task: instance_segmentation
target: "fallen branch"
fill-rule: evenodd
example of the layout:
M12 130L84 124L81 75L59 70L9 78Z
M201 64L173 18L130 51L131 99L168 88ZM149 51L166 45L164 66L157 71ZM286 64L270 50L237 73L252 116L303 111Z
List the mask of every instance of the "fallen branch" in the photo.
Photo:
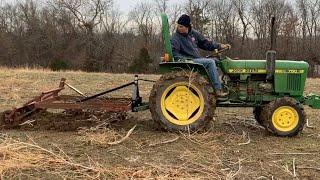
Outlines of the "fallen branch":
M274 161L272 162L276 164L272 165L278 168L282 171L288 174L293 177L294 176L292 172L289 170L289 166L287 162L285 165L282 165L280 166L275 163L281 161L282 163L282 160L277 160L279 161Z
M190 135L188 136L181 132L179 132L183 137L185 140L189 140L191 142L199 145L203 145L203 143L196 141L198 140L193 140L191 136Z
M232 123L225 122L222 124L225 124L231 126L231 127L234 131L235 132L236 132L236 128L234 127Z
M154 146L166 144L175 142L176 141L180 138L178 137L174 138L175 139L165 141L152 144L149 144L149 147L154 147Z
M309 119L307 119L306 126L308 128L313 129L315 127L310 125L309 124Z
M228 180L231 179L235 179L235 175L236 177L240 172L242 169L241 162L245 159L239 159L238 162L238 170L234 173L232 175L232 172L229 173L226 179Z
M25 121L24 123L22 123L18 125L22 126L26 125L33 126L33 124L31 124L37 120L29 120Z
M292 176L293 178L294 176L294 174L289 170L289 166L287 162L286 164L282 166L284 170L284 172L285 172Z
M257 180L264 179L268 179L268 178L264 176L261 176L256 179Z
M242 146L243 145L247 145L251 143L251 139L250 138L249 133L242 132L245 134L243 134L244 138L246 135L248 137L248 141L244 143L240 143L237 145Z
M234 113L223 113L226 115L232 115L236 116L238 114Z
M109 142L108 145L116 145L121 143L127 139L132 133L136 127L138 125L136 125L128 131L125 137L124 137L118 141L113 142Z

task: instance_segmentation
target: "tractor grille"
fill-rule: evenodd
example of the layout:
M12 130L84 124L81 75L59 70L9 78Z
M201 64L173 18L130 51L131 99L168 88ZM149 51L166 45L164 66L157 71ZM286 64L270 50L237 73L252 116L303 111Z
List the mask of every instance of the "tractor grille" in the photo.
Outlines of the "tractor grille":
M301 89L301 75L299 74L288 74L287 79L287 90L292 91L300 91Z

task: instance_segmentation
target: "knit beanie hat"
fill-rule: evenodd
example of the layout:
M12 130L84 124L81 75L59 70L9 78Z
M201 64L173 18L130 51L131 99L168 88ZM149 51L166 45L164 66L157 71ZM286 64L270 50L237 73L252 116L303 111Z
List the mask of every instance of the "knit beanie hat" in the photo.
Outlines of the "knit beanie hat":
M185 14L184 14L178 19L177 23L186 27L191 27L191 21L190 16L189 16Z

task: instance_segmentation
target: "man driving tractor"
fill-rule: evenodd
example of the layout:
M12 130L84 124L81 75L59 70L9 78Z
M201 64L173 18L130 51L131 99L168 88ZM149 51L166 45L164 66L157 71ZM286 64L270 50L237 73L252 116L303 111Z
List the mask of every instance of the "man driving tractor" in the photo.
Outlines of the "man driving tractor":
M186 58L191 59L196 63L202 64L208 72L210 80L215 83L213 85L216 91L216 95L219 97L224 97L228 95L227 93L223 92L221 83L219 78L219 74L215 62L220 60L217 58L202 58L198 48L208 51L213 51L216 49L220 50L223 49L229 49L232 47L228 44L222 44L211 41L206 38L201 34L197 31L192 28L191 24L191 20L190 16L184 14L177 20L177 31L173 35L171 39L172 48L173 52L174 59L182 59Z

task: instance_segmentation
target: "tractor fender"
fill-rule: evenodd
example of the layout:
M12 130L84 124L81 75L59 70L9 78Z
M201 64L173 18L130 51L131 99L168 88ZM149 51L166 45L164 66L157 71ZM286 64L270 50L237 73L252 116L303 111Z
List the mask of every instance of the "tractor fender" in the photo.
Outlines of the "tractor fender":
M209 81L213 84L210 79L207 71L203 65L198 63L194 63L193 61L189 60L181 62L164 62L159 64L160 72L162 74L168 73L174 71L181 71L185 70L190 71L197 72L202 75L208 78Z

